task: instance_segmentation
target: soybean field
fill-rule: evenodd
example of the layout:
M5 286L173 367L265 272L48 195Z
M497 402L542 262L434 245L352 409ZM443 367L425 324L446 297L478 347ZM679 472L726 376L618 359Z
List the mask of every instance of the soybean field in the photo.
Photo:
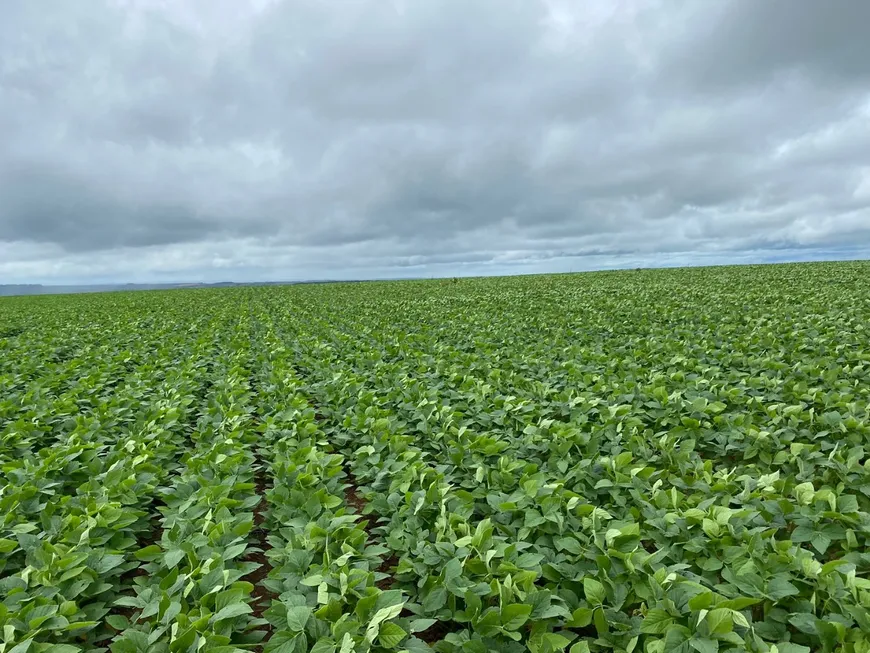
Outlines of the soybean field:
M729 653L870 652L870 262L849 262L662 270L634 270L550 276L323 284L3 298L0 312L0 653L237 653L345 653L438 651L442 653Z

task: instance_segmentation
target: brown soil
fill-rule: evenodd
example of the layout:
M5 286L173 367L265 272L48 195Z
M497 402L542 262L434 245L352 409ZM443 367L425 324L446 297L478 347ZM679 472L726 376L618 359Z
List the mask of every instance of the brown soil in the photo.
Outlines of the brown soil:
M242 560L259 564L259 568L243 577L242 579L253 584L254 588L252 592L252 618L260 618L278 596L263 585L264 580L273 569L265 553L272 548L267 539L268 532L264 526L268 504L266 497L266 492L269 487L265 466L258 452L256 456L255 492L262 500L254 507L253 514L254 527L251 533L254 546L260 551L249 551ZM268 641L272 633L272 626L267 624L258 628L266 632L263 643ZM262 651L262 645L252 648L256 652Z
M271 570L271 566L264 552L252 552L246 554L242 559L246 562L253 562L259 564L259 568L243 577L244 580L253 584L254 588L251 594L252 598L251 606L253 607L252 617L256 618L260 618L271 603L272 600L277 598L276 594L270 591L263 585L263 581L267 578ZM259 540L256 547L263 548L263 544ZM265 630L270 628L268 626L264 626ZM268 542L264 545L268 548Z
M367 502L359 494L356 487L352 484L349 484L345 491L345 500L348 505L354 508L356 512L361 516L363 516L363 511L367 505Z
M396 580L392 575L394 573L399 561L398 557L394 553L389 558L385 559L377 569L376 572L391 574L388 577L381 580L376 583L376 587L382 590L387 590L392 588L396 581Z
M371 539L371 525L377 521L378 516L373 514L365 515L363 513L368 504L366 500L359 493L357 480L346 462L343 467L348 483L345 492L345 500L346 504L352 507L360 517L362 526Z
M345 491L345 500L362 518L364 510L368 504L358 491L358 485L352 471L345 465L344 470L348 480L348 485ZM392 575L399 562L397 555L393 554L383 561L375 571L391 575L376 582L376 588L383 590L391 589L397 580ZM373 523L377 522L378 516L370 513L367 519L363 518L360 522L371 541L375 537L371 531Z
M434 624L424 631L415 634L416 637L431 645L440 641L448 634L454 632L458 632L462 628L460 624L450 621L446 622L436 621Z

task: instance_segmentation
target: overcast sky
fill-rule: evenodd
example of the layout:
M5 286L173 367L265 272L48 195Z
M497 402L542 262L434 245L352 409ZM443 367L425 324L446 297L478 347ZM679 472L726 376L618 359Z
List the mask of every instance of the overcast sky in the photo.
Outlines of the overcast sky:
M870 257L870 4L865 0L593 1L561 0L28 0L0 6L0 283L38 282L236 280L449 275L571 270L623 266Z

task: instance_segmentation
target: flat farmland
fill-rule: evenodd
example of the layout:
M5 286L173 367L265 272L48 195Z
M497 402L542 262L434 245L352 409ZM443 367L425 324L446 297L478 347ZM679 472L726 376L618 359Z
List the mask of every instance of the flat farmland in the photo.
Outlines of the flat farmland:
M548 276L305 285L3 298L0 309L0 653L216 653L517 652L870 653L870 262L849 262L661 270L636 270Z

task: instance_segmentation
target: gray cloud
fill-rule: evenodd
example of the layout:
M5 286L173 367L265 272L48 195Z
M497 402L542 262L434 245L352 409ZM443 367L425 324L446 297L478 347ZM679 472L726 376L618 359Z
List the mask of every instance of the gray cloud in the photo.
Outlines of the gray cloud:
M768 84L772 78L791 76L809 78L815 84L831 87L841 92L844 88L865 86L870 76L870 44L866 41L864 28L870 20L870 5L839 0L826 4L800 1L776 0L757 2L740 0L711 9L697 5L694 9L700 13L691 17L688 30L684 30L671 53L673 65L681 66L689 83L704 89ZM695 52L697 56L685 61L686 50Z
M307 0L104 0L84 3L40 0L0 8L0 279L54 281L377 276L556 270L617 265L718 262L867 254L870 249L870 45L864 34L870 7L848 0L827 3L741 0L725 3L644 1L575 3L569 0L447 0L439 2L352 0L338 4Z

